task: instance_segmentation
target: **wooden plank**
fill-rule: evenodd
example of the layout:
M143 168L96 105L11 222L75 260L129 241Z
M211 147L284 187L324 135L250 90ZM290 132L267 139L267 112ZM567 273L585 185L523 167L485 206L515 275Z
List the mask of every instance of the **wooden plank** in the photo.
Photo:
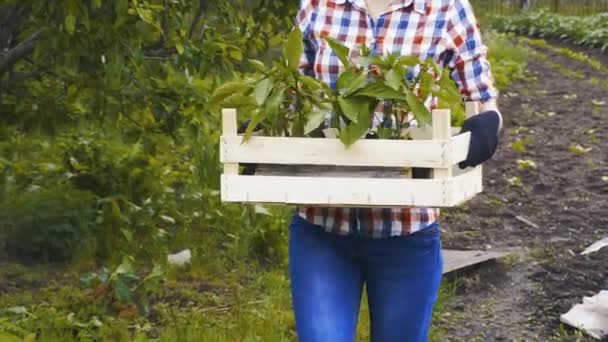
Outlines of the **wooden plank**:
M443 260L443 275L456 271L461 270L493 260L502 258L508 255L508 253L500 252L472 250L468 251L458 250L442 250Z
M474 101L470 101L465 103L465 107L466 117L470 118L475 115L479 114L479 102ZM475 168L477 168L480 175L478 181L475 185L478 189L480 193L482 190L482 175L481 177L483 165L480 165ZM468 147L467 150L468 152ZM466 155L465 158L466 160Z
M449 203L443 189L450 186L450 180L434 179L398 179L311 177L275 176L244 176L222 175L222 200L232 202L291 204L317 205L379 206L396 207L405 206L444 207Z
M451 128L450 124L451 120L450 111L448 110L435 110L432 112L433 132L433 140L445 140L451 138ZM441 179L450 178L452 174L452 169L450 164L449 168L441 167L433 169L433 178L437 178ZM446 153L450 153L450 151Z
M227 137L237 137L237 114L236 109L222 109L222 115L223 135ZM228 162L223 164L223 174L228 175L238 175L239 171L239 166L238 162ZM226 152L220 147L220 156Z
M482 170L481 166L477 166L477 167L464 170L459 170L456 176L452 178L449 188L446 188L447 204L451 207L458 206L471 199L481 192L482 192Z
M409 133L410 137L415 140L428 140L433 139L433 127L429 125L425 125L421 127L411 127L404 130ZM479 110L479 103L472 101L465 103L465 113L466 119L474 115L478 114ZM452 126L451 129L451 135L455 136L459 134L462 128L463 127L456 127Z
M465 138L459 137L452 138L448 136L439 140L399 140L377 139L359 140L347 149L339 139L325 138L297 138L275 137L251 137L246 143L242 143L242 136L221 136L221 161L225 163L247 163L313 165L369 166L390 167L415 167L428 168L441 167L446 168L452 166L455 162L452 157L453 151L461 151L468 142Z
M435 207L451 207L456 206L470 199L480 192L481 172L480 168L472 168L452 178L446 179L371 178L347 177L318 177L294 176L290 174L271 176L250 176L226 175L222 176L222 200L228 202L262 203L317 205L370 207L377 206L395 207L406 206Z
M467 132L453 137L451 139L452 142L450 146L452 151L447 152L451 160L449 164L453 165L465 160L467 156L468 152L471 133Z

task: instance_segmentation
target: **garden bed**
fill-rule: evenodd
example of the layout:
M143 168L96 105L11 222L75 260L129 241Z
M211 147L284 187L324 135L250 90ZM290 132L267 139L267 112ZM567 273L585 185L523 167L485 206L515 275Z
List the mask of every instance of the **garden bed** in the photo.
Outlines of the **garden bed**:
M527 80L516 82L504 92L500 105L505 118L505 128L496 157L484 166L484 192L461 208L448 211L443 226L444 247L470 249L509 250L520 257L463 280L462 295L452 304L450 317L444 321L450 341L491 340L549 340L552 336L559 340L575 334L573 330L560 327L559 316L583 298L607 288L608 254L605 250L589 256L578 255L589 245L608 233L608 219L605 214L608 210L608 156L605 143L608 139L608 97L604 88L587 77L576 79L566 77L562 72L567 68L604 80L608 75L582 62L552 53L547 58L530 58ZM545 55L546 51L531 46L532 53Z

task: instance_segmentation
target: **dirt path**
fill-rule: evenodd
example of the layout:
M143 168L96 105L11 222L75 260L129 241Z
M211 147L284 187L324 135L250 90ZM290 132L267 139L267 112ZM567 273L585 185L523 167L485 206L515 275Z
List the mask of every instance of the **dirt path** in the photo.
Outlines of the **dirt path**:
M584 248L601 237L608 236L608 179L601 179L608 175L608 93L603 82L608 79L608 73L598 71L586 64L544 49L530 47L529 80L514 83L503 95L500 105L506 119L500 147L494 160L488 162L484 170L484 192L463 208L448 212L444 221L444 245L449 248L511 250L514 256L494 267L489 267L470 277L462 278L460 292L439 324L447 328L449 341L525 341L577 340L560 331L559 316L586 296L608 289L608 248L587 257L578 255ZM523 167L518 167L518 160L528 160Z

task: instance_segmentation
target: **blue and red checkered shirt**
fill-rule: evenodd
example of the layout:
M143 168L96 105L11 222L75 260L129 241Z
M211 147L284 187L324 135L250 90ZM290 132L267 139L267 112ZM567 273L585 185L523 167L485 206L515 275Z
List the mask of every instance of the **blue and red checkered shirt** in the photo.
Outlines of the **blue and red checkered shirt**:
M340 41L351 50L351 58L356 61L360 45L364 44L377 54L396 53L405 56L415 56L423 60L429 57L441 64L450 68L452 78L458 85L464 100L483 102L498 96L486 57L487 49L482 42L478 25L468 0L394 0L378 19L374 20L368 11L365 0L303 0L297 18L297 24L304 34L305 51L301 61L301 72L316 77L334 88L343 66L324 39L329 36ZM439 219L439 208L339 208L297 207L297 213L310 222L321 226L327 231L343 235L356 234L377 238L408 235L424 228ZM432 108L436 100L425 102Z

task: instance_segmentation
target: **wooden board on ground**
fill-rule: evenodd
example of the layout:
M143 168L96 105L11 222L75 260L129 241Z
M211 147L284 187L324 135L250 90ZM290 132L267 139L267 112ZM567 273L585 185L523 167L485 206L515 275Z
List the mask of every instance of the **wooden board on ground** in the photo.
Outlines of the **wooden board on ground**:
M500 252L496 252L473 250L442 250L443 256L443 274L447 274L458 270L462 270L479 264L493 260L502 258L508 255L510 253Z

